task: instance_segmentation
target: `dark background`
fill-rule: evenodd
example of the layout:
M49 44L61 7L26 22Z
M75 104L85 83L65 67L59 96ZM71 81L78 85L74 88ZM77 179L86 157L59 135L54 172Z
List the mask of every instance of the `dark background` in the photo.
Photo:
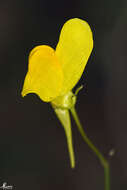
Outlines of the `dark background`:
M72 122L73 128L73 136L76 160L76 167L73 171L70 166L64 130L57 119L50 105L41 101L36 95L28 95L23 99L20 94L27 69L28 54L34 46L42 44L47 44L55 48L62 25L70 18L77 17L88 21L92 29L94 37L94 49L88 63L83 75L78 85L84 84L83 89L78 96L77 109L84 128L88 135L109 161L111 166L111 190L127 190L127 86L127 5L127 0L121 0L53 0L0 0L0 187L4 181L18 190L35 190L47 190L51 189L56 190L71 190L104 190L104 184L103 169L95 155L91 151L83 141L77 130L74 122ZM116 152L112 159L108 154L112 147Z

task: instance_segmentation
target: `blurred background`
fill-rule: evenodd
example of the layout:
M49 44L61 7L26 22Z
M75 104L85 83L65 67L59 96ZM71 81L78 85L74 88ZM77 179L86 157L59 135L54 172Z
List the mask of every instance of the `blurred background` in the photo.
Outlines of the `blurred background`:
M35 190L47 190L51 189L56 190L71 190L69 189L78 190L104 190L104 181L103 170L97 158L83 141L73 121L72 122L73 137L76 161L76 167L73 171L70 167L69 159L64 131L61 125L57 119L50 105L41 101L36 95L32 94L27 96L23 99L21 96L21 91L28 64L28 56L31 49L36 45L47 44L55 48L58 41L60 31L63 24L70 18L78 17L87 21L90 25L92 29L94 37L94 49L88 63L83 75L77 86L84 85L83 90L79 93L77 105L77 110L85 130L87 134L94 143L109 160L111 168L111 190L123 190L127 189L127 95L127 73L127 0L121 0L61 0L0 0L0 186L5 182L14 186L14 189L21 190ZM109 157L109 151L115 148L115 156Z

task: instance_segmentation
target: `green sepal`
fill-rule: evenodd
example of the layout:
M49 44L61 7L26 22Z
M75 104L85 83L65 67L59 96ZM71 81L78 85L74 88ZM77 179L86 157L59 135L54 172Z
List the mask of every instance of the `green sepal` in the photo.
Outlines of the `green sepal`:
M75 104L76 102L76 98L75 94L71 91L67 92L69 93L62 95L64 96L60 96L53 100L51 103L54 109L55 108L68 109L68 110L72 108Z
M83 89L83 85L81 85L81 86L77 88L74 94L76 95L74 96L77 96L79 92L79 91Z
M72 138L71 123L69 111L68 109L54 108L54 110L57 116L61 123L64 128L67 140L68 149L69 153L70 159L71 168L74 168L75 166L75 159L73 147Z

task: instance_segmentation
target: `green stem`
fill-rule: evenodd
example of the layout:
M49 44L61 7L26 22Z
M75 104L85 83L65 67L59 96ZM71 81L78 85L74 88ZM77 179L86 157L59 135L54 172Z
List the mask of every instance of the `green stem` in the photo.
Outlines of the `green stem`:
M110 177L109 164L108 162L101 153L94 145L91 141L87 136L85 132L84 131L79 119L75 109L75 107L72 107L70 110L75 121L77 125L78 129L84 140L91 149L96 155L99 159L101 163L104 168L105 182L105 190L110 190Z

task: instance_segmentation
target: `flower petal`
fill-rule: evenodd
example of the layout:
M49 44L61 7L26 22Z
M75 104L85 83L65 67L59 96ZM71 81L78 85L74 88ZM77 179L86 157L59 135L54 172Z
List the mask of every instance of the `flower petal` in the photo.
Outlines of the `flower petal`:
M57 116L64 128L67 140L68 149L70 158L71 167L74 168L75 166L75 157L73 148L72 135L71 126L70 115L69 111L70 110L57 108L55 109L54 110Z
M55 51L51 47L44 45L40 46L38 46L34 48L31 52L29 56L29 60L28 71L25 79L23 88L22 92L22 96L24 96L29 93L36 93L43 101L48 102L50 101L59 95L59 93L62 87L63 77L61 66L58 62L58 60L55 54Z
M64 78L62 92L63 94L66 93L74 87L80 78L82 74L87 62L92 50L93 46L93 39L92 32L88 23L80 19L76 18L72 19L71 19L65 23L61 31L60 38L58 44L56 48L56 54L61 65L62 66Z

